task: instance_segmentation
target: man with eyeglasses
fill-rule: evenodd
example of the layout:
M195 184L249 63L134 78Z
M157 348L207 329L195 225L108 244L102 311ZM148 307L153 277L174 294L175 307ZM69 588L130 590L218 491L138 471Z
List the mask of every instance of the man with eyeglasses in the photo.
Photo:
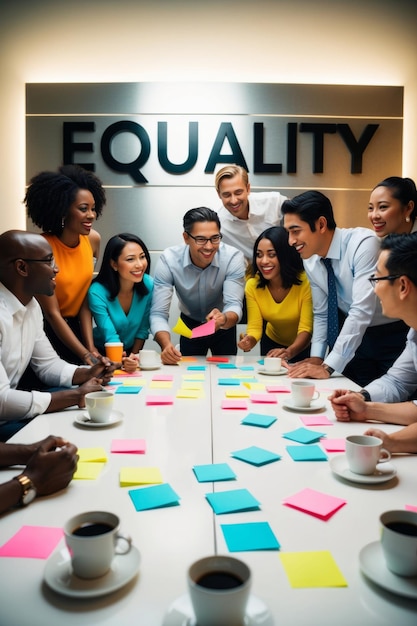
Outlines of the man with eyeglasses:
M50 245L42 235L12 229L0 235L0 439L6 440L28 420L39 414L58 411L73 405L84 407L84 394L102 389L102 385L109 381L116 366L103 358L93 367L79 367L61 360L52 347L43 330L43 315L35 295L53 295L55 287L55 277L59 270L56 266ZM29 363L42 383L50 387L64 388L53 392L19 389L19 383Z
M153 297L150 318L151 331L155 340L161 347L161 356L163 364L175 364L184 356L206 355L209 349L213 356L237 354L236 333L236 325L242 314L242 303L244 291L244 273L245 267L243 254L235 248L221 242L220 223L217 213L205 206L188 210L183 219L183 231L184 244L168 248L161 255L155 271ZM174 287L178 298L181 318L191 330L209 320L215 320L215 333L204 337L192 339L181 336L179 350L172 344L170 328L168 323L170 307Z
M374 275L369 279L374 286L375 294L381 303L383 312L388 317L401 318L410 328L404 350L385 375L372 381L359 392L355 392L345 389L336 390L330 397L338 421L371 421L406 425L417 422L417 400L410 400L416 397L417 383L417 233L411 234L391 234L381 241L381 250ZM412 438L406 433L395 435L394 442L398 439L400 446L393 451L417 452L417 429L415 425L408 428ZM370 429L366 434L375 434L378 429ZM410 443L415 438L414 449L410 450ZM409 446L407 450L401 449L401 445Z
M376 376L384 374L403 350L408 329L402 321L389 320L383 313L368 279L375 268L380 248L379 240L369 228L337 228L330 199L318 191L310 190L284 202L282 209L284 224L289 236L289 242L300 254L311 285L314 317L311 347L311 357L289 367L289 376L296 378L327 378L335 371L341 373L363 387Z

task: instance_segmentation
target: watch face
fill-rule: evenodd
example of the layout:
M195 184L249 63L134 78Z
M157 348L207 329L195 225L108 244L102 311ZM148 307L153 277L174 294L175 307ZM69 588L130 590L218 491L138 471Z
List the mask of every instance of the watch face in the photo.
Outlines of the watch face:
M22 504L27 505L33 501L35 499L36 495L36 490L33 488L29 488L24 494L22 498Z

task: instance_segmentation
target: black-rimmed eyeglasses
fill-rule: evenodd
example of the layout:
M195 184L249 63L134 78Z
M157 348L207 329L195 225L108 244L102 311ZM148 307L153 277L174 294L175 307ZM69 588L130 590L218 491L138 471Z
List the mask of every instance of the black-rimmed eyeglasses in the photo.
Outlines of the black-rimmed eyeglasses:
M187 235L191 237L199 247L207 244L210 240L211 245L216 245L220 243L223 236L220 233L209 238L204 237L200 236L194 236L190 233L186 231L185 231Z
M379 277L375 277L377 276L373 275L368 279L372 286L374 288L376 284L380 281L387 280L393 281L399 278L402 275L390 275Z
M42 259L24 258L19 258L13 259L12 263L18 260L21 260L28 263L35 262L43 263L50 266L52 268L54 268L56 264L54 256L52 254L52 256L46 259Z

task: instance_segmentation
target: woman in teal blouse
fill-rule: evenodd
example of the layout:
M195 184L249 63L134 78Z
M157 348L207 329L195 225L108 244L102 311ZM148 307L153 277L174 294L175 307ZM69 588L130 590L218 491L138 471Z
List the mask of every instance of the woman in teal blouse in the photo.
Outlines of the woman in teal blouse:
M122 342L124 347L123 367L127 371L134 371L138 365L136 355L143 346L149 334L149 318L153 287L153 280L149 274L150 268L150 257L148 249L142 240L134 234L124 233L112 237L106 245L100 270L90 287L88 293L88 302L96 325L93 329L94 344L104 354L104 343L109 342Z

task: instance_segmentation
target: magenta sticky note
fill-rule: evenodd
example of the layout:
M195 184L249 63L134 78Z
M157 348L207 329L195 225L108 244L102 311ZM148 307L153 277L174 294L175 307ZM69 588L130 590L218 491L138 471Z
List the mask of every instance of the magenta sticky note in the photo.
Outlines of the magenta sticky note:
M241 400L225 399L227 400L223 400L221 407L223 409L231 409L246 410L247 408L247 403L245 400Z
M307 426L320 426L325 425L332 426L334 422L333 422L325 415L310 415L306 416L300 416L301 421Z
M409 511L417 512L417 506L411 505L405 505L405 509Z
M341 438L330 439L328 438L324 438L320 440L320 443L327 452L345 452L345 439Z
M55 549L58 544L64 536L62 528L54 527L32 526L22 526L16 534L0 548L0 557L9 557L30 558L47 559Z
M113 439L111 446L111 452L114 453L144 454L146 450L146 444L145 439Z
M174 399L172 396L158 395L153 396L149 395L146 398L146 405L170 405L174 403Z
M256 403L263 403L276 404L277 400L275 396L268 393L264 394L251 394L250 398L251 402Z
M283 501L284 504L291 507L312 515L326 521L343 506L346 504L346 500L317 491L309 488L306 488Z
M157 374L152 377L152 381L173 381L174 377L172 374Z
M289 387L278 385L266 385L266 389L268 393L291 393L291 391Z
M215 330L215 320L213 319L199 326L192 329L192 338L198 338L214 334Z

